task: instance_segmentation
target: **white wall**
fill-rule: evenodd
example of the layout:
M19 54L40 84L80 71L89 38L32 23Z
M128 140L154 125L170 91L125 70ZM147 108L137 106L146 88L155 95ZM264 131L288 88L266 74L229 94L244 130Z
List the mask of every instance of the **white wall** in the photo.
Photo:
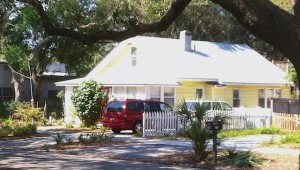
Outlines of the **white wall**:
M74 123L78 125L81 123L80 119L76 116L74 110L75 112L75 107L74 109L73 104L71 100L71 96L73 95L73 86L66 86L65 89L65 105L64 122L67 123Z

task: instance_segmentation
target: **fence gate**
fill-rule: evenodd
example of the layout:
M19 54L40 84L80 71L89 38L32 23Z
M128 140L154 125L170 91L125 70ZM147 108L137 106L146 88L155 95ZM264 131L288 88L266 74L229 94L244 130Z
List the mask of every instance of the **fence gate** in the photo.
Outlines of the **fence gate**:
M184 129L186 121L184 117L179 115L174 112L144 112L143 115L143 137L163 136L167 136L170 135L174 136L178 134L180 131Z

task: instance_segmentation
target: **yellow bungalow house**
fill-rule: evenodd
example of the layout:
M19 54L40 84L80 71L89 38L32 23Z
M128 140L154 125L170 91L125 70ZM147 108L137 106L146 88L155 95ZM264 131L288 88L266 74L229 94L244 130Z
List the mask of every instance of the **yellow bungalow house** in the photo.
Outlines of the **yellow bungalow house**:
M57 86L65 86L65 99L66 102L65 119L71 114L71 108L72 104L70 98L75 87L85 80L93 79L101 83L110 90L110 99L121 99L130 98L159 100L174 105L183 98L188 99L195 99L199 97L203 99L218 100L223 100L235 107L268 107L270 97L282 97L286 98L290 97L290 83L285 79L286 75L284 72L248 46L244 44L234 44L199 41L193 41L190 33L186 31L181 31L179 39L160 38L154 37L139 36L127 39L118 44L86 77L56 83Z

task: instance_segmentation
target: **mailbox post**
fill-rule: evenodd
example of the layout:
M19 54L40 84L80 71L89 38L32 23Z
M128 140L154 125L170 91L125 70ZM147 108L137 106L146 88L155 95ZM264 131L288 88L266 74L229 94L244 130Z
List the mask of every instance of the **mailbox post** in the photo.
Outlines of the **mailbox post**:
M219 120L214 120L212 121L207 121L206 123L206 127L208 130L212 130L213 134L213 157L215 164L217 161L217 135L218 131L222 129L222 122Z

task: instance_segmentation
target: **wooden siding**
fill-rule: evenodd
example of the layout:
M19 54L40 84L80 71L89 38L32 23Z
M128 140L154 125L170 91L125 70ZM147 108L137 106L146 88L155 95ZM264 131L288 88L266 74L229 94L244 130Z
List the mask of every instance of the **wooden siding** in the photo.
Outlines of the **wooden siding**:
M249 107L258 107L258 90L261 89L273 89L278 88L282 89L282 97L285 98L289 98L290 96L290 87L288 86L259 86L231 85L224 87L215 87L214 85L206 84L205 82L193 81L181 81L181 86L176 88L176 103L184 98L184 99L188 100L192 99L196 99L196 89L199 88L203 88L204 90L205 96L204 96L206 100L223 100L230 104L231 105L233 105L233 89L239 89L240 91L240 106Z
M131 45L127 45L124 49L119 52L119 54L114 57L105 67L100 70L99 71L96 75L95 77L96 77L103 74L108 71L111 67L119 62L124 56L129 55L130 49L131 49Z
M196 89L202 88L203 90L204 88L204 96L207 100L207 98L211 98L211 86L208 85L203 82L189 81L182 81L181 83L180 81L181 86L176 88L176 103L183 100L183 99L188 100L193 100L197 99L196 93Z

